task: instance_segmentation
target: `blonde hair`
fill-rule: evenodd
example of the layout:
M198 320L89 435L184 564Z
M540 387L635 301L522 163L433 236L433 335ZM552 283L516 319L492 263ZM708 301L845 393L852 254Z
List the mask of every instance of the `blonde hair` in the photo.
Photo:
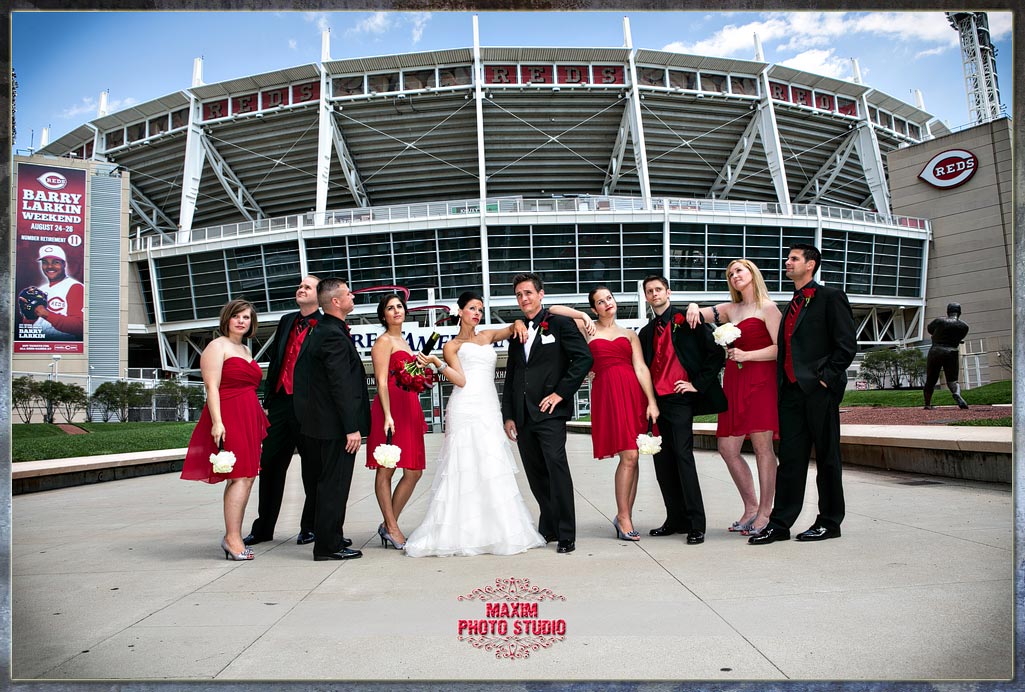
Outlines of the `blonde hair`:
M743 298L741 294L733 285L729 280L729 276L730 268L735 264L740 264L749 270L752 276L756 306L760 308L763 303L771 300L763 277L757 266L752 262L745 258L739 258L730 262L726 268L727 282L732 303L742 302Z

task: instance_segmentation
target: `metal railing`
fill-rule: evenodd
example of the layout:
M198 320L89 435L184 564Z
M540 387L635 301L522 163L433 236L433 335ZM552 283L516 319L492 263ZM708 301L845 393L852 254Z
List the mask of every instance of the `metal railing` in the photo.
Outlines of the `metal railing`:
M670 198L654 198L650 209L645 209L643 199L638 197L582 195L525 199L521 197L486 198L484 214L604 213L609 212L659 212L665 210L679 213L736 214L824 219L829 219L927 231L929 226L925 219L848 208L792 203L789 217L779 203L704 199ZM345 228L378 222L406 221L415 219L448 218L480 214L480 199L457 200L314 212L178 231L175 236L143 235L139 232L131 241L131 251L136 252L147 249L193 244L241 237L311 229Z

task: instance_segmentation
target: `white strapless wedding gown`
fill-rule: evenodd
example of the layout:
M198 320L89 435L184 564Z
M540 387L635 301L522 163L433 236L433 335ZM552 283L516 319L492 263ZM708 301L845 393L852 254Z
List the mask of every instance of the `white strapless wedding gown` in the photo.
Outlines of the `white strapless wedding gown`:
M545 540L538 532L516 483L517 466L504 430L494 378L497 357L493 347L467 342L460 346L457 353L466 378L466 386L455 388L448 401L445 434L431 491L430 503L422 523L407 538L405 553L413 557L432 556L466 556L482 554L510 555L545 545Z

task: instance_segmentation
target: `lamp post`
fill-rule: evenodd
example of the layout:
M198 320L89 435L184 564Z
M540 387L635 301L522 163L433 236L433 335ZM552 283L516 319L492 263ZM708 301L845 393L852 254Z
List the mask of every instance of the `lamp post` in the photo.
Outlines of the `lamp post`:
M59 363L62 357L61 355L57 354L52 356L53 364L53 372L54 380L59 382Z

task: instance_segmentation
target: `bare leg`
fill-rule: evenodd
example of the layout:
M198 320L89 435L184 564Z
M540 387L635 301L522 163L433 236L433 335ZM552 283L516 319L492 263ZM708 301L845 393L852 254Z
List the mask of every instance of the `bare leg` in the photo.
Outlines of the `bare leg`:
M223 497L223 510L225 525L225 540L231 551L236 554L244 551L246 547L242 541L242 536L241 532L245 509L249 498L254 478L227 479Z
M773 431L764 431L757 433L752 433L750 436L756 457L756 464L758 469L759 489L759 498L758 513L752 527L752 531L759 531L767 525L772 510L775 490L776 471L778 464L773 447Z
M739 492L744 505L744 511L739 523L744 524L751 521L756 515L758 511L758 500L755 493L753 477L751 471L741 453L744 437L740 436L718 438L718 449Z
M391 498L391 502L396 522L422 475L422 470L414 470L404 469L403 473L392 494ZM395 533L391 535L395 538Z
M375 492L384 521L385 530L400 545L404 542L404 538L398 530L397 517L392 504L392 493L391 482L395 469L382 467L378 467L376 471L375 484Z
M625 533L629 533L634 530L632 522L632 510L636 494L639 473L638 464L638 452L634 450L625 450L619 453L620 460L616 470L614 483L617 508L617 516L620 528Z

